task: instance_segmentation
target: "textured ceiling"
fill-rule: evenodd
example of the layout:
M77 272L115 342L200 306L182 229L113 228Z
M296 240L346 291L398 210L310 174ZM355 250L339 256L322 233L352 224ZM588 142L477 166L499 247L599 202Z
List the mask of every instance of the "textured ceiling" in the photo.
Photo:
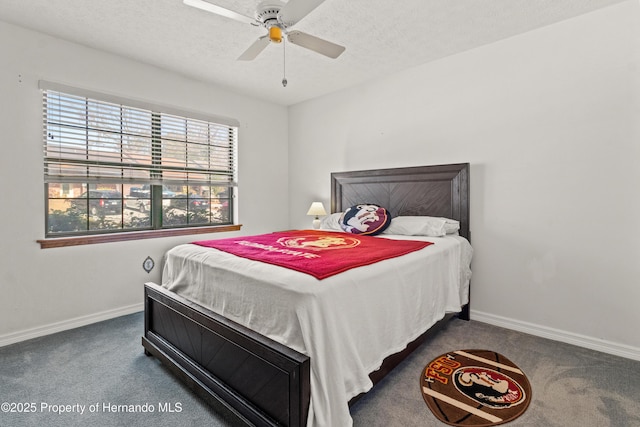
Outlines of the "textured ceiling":
M331 59L291 44L286 45L286 67L287 87L282 87L283 67L283 45L271 45L253 61L236 61L237 57L255 40L264 34L265 30L186 6L181 0L0 0L0 20L171 70L202 81L211 82L229 89L284 105L290 105L347 87L506 38L623 1L615 0L327 0L298 23L293 28L345 46L346 50L338 59ZM252 17L259 0L208 0L219 5Z

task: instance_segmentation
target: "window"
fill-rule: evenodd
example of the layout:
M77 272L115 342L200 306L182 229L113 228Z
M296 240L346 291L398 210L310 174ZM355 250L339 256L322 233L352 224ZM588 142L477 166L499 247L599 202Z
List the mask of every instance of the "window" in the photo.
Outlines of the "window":
M85 235L232 224L236 169L237 123L230 119L206 117L196 113L186 113L169 108L92 93L51 83L41 82L43 93L44 131L44 173L46 204L46 238Z

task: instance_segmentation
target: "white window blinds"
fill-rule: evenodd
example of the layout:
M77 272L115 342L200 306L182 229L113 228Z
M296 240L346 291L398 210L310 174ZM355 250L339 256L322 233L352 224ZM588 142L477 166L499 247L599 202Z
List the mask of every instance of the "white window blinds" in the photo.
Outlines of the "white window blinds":
M79 90L41 81L43 91L44 149L45 182L74 182L101 183L148 182L152 184L214 185L235 186L236 167L237 123L229 119L209 119L198 114L177 112L173 109L135 101L123 100L107 95L84 93Z

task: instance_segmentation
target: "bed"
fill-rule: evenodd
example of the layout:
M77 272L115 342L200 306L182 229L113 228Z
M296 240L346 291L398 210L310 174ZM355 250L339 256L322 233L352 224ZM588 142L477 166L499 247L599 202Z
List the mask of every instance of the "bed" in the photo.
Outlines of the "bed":
M146 354L155 356L201 397L223 404L249 424L299 426L308 425L349 425L348 405L381 379L456 312L463 319L469 319L469 305L467 288L465 296L437 308L434 321L424 318L418 329L388 346L384 341L366 348L378 349L363 357L361 366L350 359L343 363L340 355L342 347L357 347L358 337L366 337L367 330L347 316L369 316L349 300L358 296L351 293L346 307L329 313L325 304L316 304L317 296L306 299L296 296L300 306L309 305L310 319L317 316L337 317L336 322L304 323L294 316L288 319L273 319L281 330L274 332L262 323L251 324L242 314L235 315L234 310L260 311L288 298L280 289L261 294L258 299L266 304L250 304L251 296L241 303L217 306L218 300L206 301L185 290L187 278L174 267L164 267L174 270L167 275L182 278L164 286L151 283L145 284L145 330L142 341ZM331 177L331 211L335 213L364 201L386 207L394 217L425 215L450 218L459 221L459 235L432 245L444 251L454 239L469 241L469 164L445 165L333 173ZM257 268L253 277L267 277L275 267L244 264L252 261L231 259L232 255L225 255L224 265L235 262L245 271ZM208 248L197 248L175 248L174 257L181 257L180 252L189 252L176 264L185 263L185 257L209 259ZM274 281L285 289L304 281L299 272L292 271ZM336 386L336 377L352 375L352 369L356 371L345 390ZM223 290L229 281L239 279L217 274L217 287ZM351 338L340 338L334 329L343 329L344 324L350 324ZM360 278L351 270L340 275L350 278L349 282L358 283ZM404 269L402 262L408 262L408 255L394 261L396 269ZM332 289L332 283L344 278L328 278L326 287ZM408 287L422 278L408 276ZM349 368L335 375L336 367L343 365ZM305 328L314 338L309 341L303 333ZM375 277L390 274L375 269ZM303 331L298 334L296 322L301 322ZM282 310L297 304L287 302ZM376 312L389 311L383 305ZM382 262L370 267L381 269ZM207 270L195 265L199 273ZM370 321L380 321L376 314ZM357 371L365 371L365 379ZM391 327L389 336L396 336ZM387 328L384 324L375 331Z

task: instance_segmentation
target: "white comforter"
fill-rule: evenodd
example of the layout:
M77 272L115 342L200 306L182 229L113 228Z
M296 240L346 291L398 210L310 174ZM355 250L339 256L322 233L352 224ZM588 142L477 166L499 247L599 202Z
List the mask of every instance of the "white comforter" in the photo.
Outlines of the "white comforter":
M308 426L352 426L348 403L349 399L373 387L368 374L378 369L386 356L398 352L444 316L446 312L458 312L468 301L472 249L467 240L458 236L433 238L384 235L385 238L427 240L436 243L419 251L347 271L320 281L307 274L268 264L249 260L213 249L190 244L177 246L167 253L161 285L172 291L241 324L309 356L311 361L311 401L309 411Z

